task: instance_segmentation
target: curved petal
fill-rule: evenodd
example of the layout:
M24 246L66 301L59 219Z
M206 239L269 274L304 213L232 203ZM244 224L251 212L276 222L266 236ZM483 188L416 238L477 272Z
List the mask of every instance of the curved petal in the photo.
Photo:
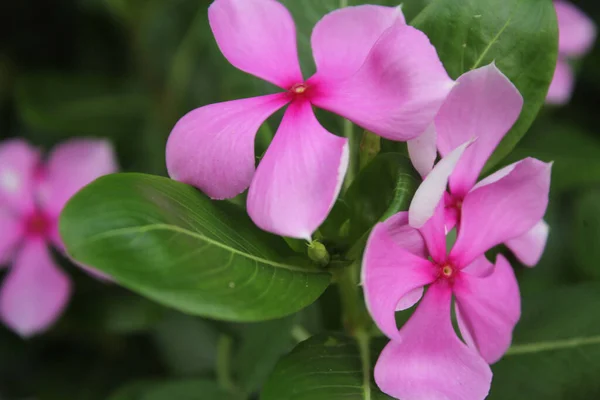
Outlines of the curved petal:
M379 223L373 230L368 241L363 259L362 270L362 279L366 304L369 311L379 329L391 339L399 339L399 334L395 318L395 313L398 308L406 309L419 300L418 289L434 281L437 277L437 271L434 265L426 259L416 256L408 249L403 247L398 237L390 235L390 227L385 223ZM412 238L407 241L412 242Z
M571 67L568 62L569 61L559 59L553 77L546 99L546 103L556 105L563 105L569 102L574 91L575 81L574 75Z
M45 243L41 240L31 240L26 242L19 252L11 270L5 279L0 290L0 316L6 325L23 337L28 337L46 330L59 318L68 302L71 290L71 284L68 276L56 266Z
M422 134L431 123L454 84L445 70L434 48L425 34L412 27L401 24L395 24L384 33L377 42L359 71L347 79L331 82L315 77L315 81L309 80L308 85L315 83L315 91L312 95L311 101L317 106L344 116L358 125L388 139L402 141L412 139Z
M559 32L559 53L564 56L573 57L583 56L590 50L596 38L596 27L592 19L587 16L575 5L567 1L555 0L554 3L557 13Z
M26 141L19 139L11 139L0 142L0 205L7 207L20 212L26 212L30 211L34 208L35 204L34 190L36 182L38 168L41 164L41 156L39 150L29 145Z
M422 301L413 315L400 331L400 338L389 343L380 356L375 367L375 381L383 392L395 398L406 399L440 400L444 399L461 400L483 400L489 392L492 376L489 366L477 352L463 344L456 335L451 323L450 313L451 291L448 286L435 284L430 287Z
M167 168L171 178L197 187L214 199L232 198L244 191L251 183L255 170L254 138L258 130L267 118L288 102L287 95L278 94L208 105L192 111L179 120L168 139L166 153Z
M403 249L415 255L423 258L427 258L427 250L425 242L419 231L409 225L408 212L399 212L386 220L384 223L387 228L387 231L389 235L396 244Z
M479 351L486 362L492 364L498 361L509 348L512 340L512 333L520 317L521 311L520 295L517 281L512 268L504 256L498 255L494 272L487 277L481 278L466 274L461 274L459 279L455 280L454 291L456 298L456 311L459 327L463 337L469 346Z
M550 230L549 225L544 220L540 220L533 228L521 236L508 240L505 244L525 266L533 267L538 263L542 256L546 245Z
M494 272L494 264L487 259L485 255L482 255L474 260L474 261L462 270L462 272L466 273L473 276L481 278L487 277Z
M13 256L17 246L23 238L24 233L21 221L10 211L0 207L0 266L3 265L11 260Z
M298 57L296 39L296 31L293 19L289 12L282 4L275 0L215 0L208 11L210 25L220 50L230 63L239 69L270 82L285 89L289 89L295 84L303 82Z
M364 62L375 43L384 32L395 23L406 24L405 19L400 7L389 7L373 5L363 5L359 6L349 7L336 10L324 16L315 26L312 33L311 42L318 75L328 80L344 79L357 72Z
M509 167L510 173L497 181L475 189L464 198L457 240L450 254L451 261L458 267L463 267L469 264L476 258L494 246L524 234L536 225L545 213L548 204L551 170L551 165L535 159L527 158Z
M407 142L408 151L412 164L422 177L426 177L432 170L437 156L437 134L435 124L432 123L425 131L425 132L416 138L412 139Z
M112 144L106 140L84 139L73 139L57 146L51 153L43 173L43 177L38 187L38 197L44 210L53 217L58 217L68 200L82 188L101 176L116 172L118 168L116 158Z
M438 136L438 146L440 153L443 157L465 142L473 138L478 138L462 156L450 179L451 190L454 195L463 196L474 186L485 164L501 140L517 120L521 112L523 104L523 99L517 88L510 81L494 64L465 73L457 80L457 84L450 93L435 119L435 124Z
M249 215L261 229L280 235L310 240L311 235L323 222L332 208L339 193L348 165L348 150L347 139L336 136L325 130L318 122L309 103L302 101L292 103L286 112L273 141L259 165L248 194L247 206Z

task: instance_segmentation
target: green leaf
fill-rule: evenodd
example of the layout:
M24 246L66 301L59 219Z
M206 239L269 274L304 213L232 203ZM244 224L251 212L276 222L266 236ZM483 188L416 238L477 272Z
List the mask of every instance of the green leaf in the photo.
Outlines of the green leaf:
M321 295L330 282L330 274L307 266L307 260L296 258L281 239L265 233L255 227L243 211L228 203L212 201L192 187L164 178L140 174L116 174L100 178L79 192L67 205L61 217L60 231L68 252L74 259L103 271L128 288L161 303L191 314L232 321L256 321L276 318L291 314L309 305Z
M600 243L600 191L596 190L585 194L578 199L574 205L574 221L573 238L574 252L578 269L587 277L595 279L600 279L600 246L597 245Z
M222 390L215 382L199 380L180 380L182 381L146 382L136 382L128 385L120 389L108 398L111 400L208 400L239 400L243 398L239 395L232 394Z
M262 391L261 400L380 400L393 399L379 391L371 378L374 362L382 348L381 343L366 347L370 351L363 351L362 356L359 346L355 340L340 334L323 334L312 338L299 344L293 351L279 362L269 380Z
M548 88L553 76L557 55L557 27L556 16L552 0L434 0L413 20L412 25L426 33L435 47L450 76L455 79L467 71L495 62L498 67L517 87L523 96L525 101L521 116L511 131L506 135L489 161L487 166L492 166L507 155L524 135L534 120L545 99Z
M494 376L490 400L536 399L553 400L587 400L598 397L600 393L600 382L597 378L600 374L600 321L597 317L600 300L600 283L586 283L551 291L523 300L523 314L515 332L513 345L503 360L493 366Z

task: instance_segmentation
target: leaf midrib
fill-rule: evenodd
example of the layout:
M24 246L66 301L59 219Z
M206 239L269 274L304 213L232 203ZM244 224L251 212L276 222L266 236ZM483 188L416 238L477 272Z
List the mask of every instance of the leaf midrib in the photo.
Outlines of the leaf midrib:
M89 243L112 237L125 235L135 233L145 233L157 230L162 230L174 232L186 235L208 243L208 244L216 246L235 254L251 260L277 268L284 269L295 272L300 272L309 274L322 275L327 274L324 272L281 263L266 259L250 254L244 252L214 240L200 234L177 226L165 224L151 224L147 225L109 230L92 236L75 247L80 247Z

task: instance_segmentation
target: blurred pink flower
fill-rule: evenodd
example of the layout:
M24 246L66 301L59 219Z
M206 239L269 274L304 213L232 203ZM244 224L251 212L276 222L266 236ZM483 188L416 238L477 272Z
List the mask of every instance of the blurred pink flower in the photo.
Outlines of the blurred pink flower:
M446 234L443 192L453 171L465 160L473 161L472 156L467 156L465 149L472 142L467 142L452 151L435 166L418 190L408 213L402 212L375 227L369 239L364 255L362 277L367 306L376 324L391 340L380 356L375 369L375 379L381 390L392 396L406 400L417 399L452 399L475 400L484 399L489 392L492 374L488 364L498 361L510 346L513 330L520 317L520 296L514 272L505 258L499 254L494 265L486 259L485 252L494 246L523 234L541 219L547 208L551 165L531 158L520 161L494 178L475 187L463 201L456 243L448 254L446 247ZM398 331L394 312L409 308L419 301L427 284L428 290L410 320ZM454 295L458 324L466 346L455 334L451 320L451 303ZM418 230L409 224L409 214L422 222ZM421 216L428 213L432 204L434 212L431 217L420 220Z
M562 105L566 103L570 100L574 87L574 75L571 67L569 64L569 59L579 58L589 52L596 38L596 27L593 21L576 6L567 1L559 0L555 0L554 3L557 14L559 34L558 55L558 60L553 80L550 87L546 100L550 104Z
M285 236L309 239L328 214L340 190L348 164L347 139L331 134L319 124L312 109L313 105L336 113L367 129L392 140L408 140L418 135L429 125L453 85L428 38L421 32L407 25L399 8L368 5L340 9L328 14L315 25L311 41L318 72L308 80L303 79L298 60L294 22L288 10L276 0L215 0L209 9L210 24L219 48L232 65L284 89L282 93L209 105L190 112L177 123L168 141L166 154L169 173L172 178L196 186L215 199L232 198L250 187L247 204L249 215L261 229ZM255 172L254 139L258 129L271 114L290 103L274 139Z
M421 213L411 215L411 225L418 228L431 216L440 198L444 196L445 208L446 230L449 231L461 220L463 204L475 190L510 173L518 163L505 168L478 183L477 180L485 164L497 146L519 117L523 104L523 100L518 90L510 81L495 65L493 64L463 74L459 79L435 119L435 123L419 138L408 143L412 162L423 176L427 175L431 169L436 157L436 146L442 156L446 156L463 143L473 138L477 140L466 150L449 178L449 189L446 193L446 180L439 180L435 189L436 197L421 199L423 207L412 209ZM530 226L522 236L507 238L505 243L524 265L531 266L537 264L543 253L549 232L549 226L541 219Z
M56 147L49 156L47 162L43 163L39 151L20 139L0 141L0 264L13 263L0 289L0 317L4 323L24 338L45 330L57 320L68 302L71 290L70 280L52 259L49 246L53 245L62 250L64 246L58 232L58 218L68 199L84 186L100 176L117 171L117 167L112 147L107 141L78 139L69 141Z

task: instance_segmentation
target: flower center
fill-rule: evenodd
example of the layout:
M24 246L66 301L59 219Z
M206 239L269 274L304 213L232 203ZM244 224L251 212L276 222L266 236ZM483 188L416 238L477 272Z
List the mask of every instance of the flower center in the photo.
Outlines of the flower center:
M49 233L52 223L49 217L43 213L38 211L34 211L26 218L25 223L26 235L38 237L41 236L45 236Z
M446 277L446 278L450 278L453 274L454 272L453 268L449 265L446 265L442 267L442 275Z
M296 96L300 96L305 95L309 88L309 86L305 83L297 83L290 88L290 92L294 95Z

